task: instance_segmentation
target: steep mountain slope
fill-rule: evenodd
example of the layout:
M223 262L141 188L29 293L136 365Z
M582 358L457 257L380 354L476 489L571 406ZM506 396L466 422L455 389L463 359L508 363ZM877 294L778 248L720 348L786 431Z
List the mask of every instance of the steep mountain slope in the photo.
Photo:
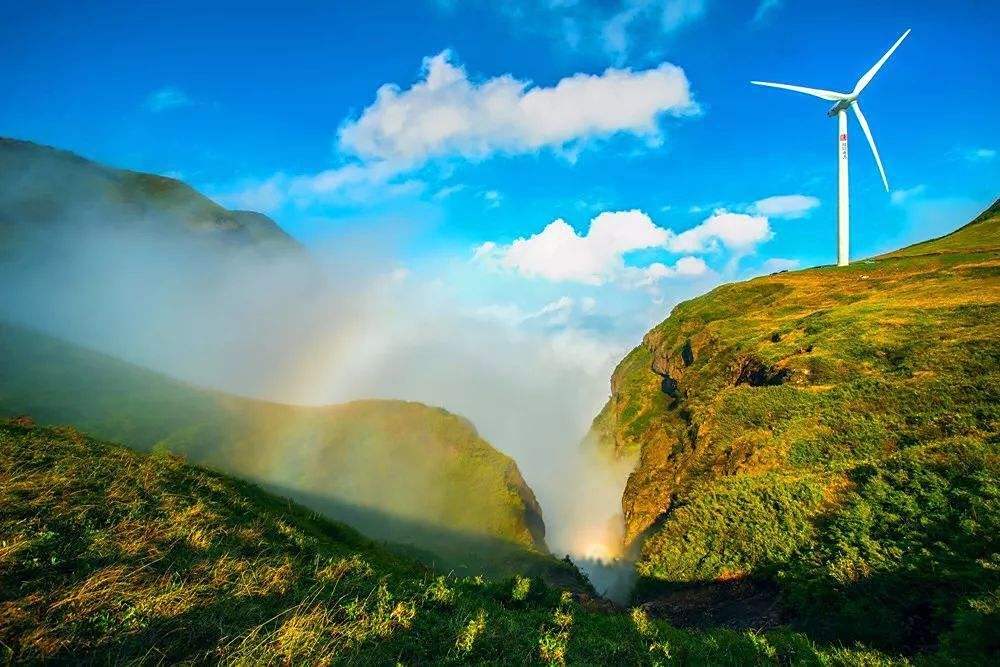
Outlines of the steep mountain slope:
M684 632L647 617L642 611L609 612L586 597L551 589L536 579L518 576L499 581L441 575L382 549L351 530L243 482L187 465L171 455L144 456L88 437L71 428L46 429L23 420L0 425L0 649L0 661L21 663L58 662L113 664L237 663L242 664L651 664L736 665L757 664L882 665L905 664L867 649L819 648L803 636L791 633ZM957 635L953 651L966 650Z
M326 514L347 521L375 537L408 542L468 559L471 552L494 551L506 543L545 552L541 510L513 460L492 448L467 421L444 410L415 403L370 400L326 407L297 407L244 398L193 387L160 374L25 329L0 323L0 415L30 415L42 423L66 423L143 450L164 449L274 487Z
M772 275L722 287L680 305L625 358L613 373L611 399L594 423L594 431L611 452L639 457L622 497L627 539L638 553L638 571L647 578L644 595L655 597L684 582L723 582L746 577L777 584L788 612L813 629L837 637L911 649L932 644L966 612L996 615L1000 581L1000 503L998 431L1000 412L1000 201L973 222L950 235L844 268L828 267Z
M112 168L64 151L20 140L0 137L0 242L8 251L28 235L43 232L48 235L69 229L77 234L90 228L118 229L189 237L211 245L250 248L257 252L301 251L301 247L266 216L256 213L226 210L180 181L163 176Z

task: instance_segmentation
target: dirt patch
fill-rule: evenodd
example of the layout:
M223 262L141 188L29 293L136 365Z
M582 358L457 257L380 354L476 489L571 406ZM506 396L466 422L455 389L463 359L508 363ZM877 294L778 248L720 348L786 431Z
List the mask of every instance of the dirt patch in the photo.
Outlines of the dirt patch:
M781 385L791 377L791 371L786 368L770 367L754 357L744 357L738 361L734 373L735 377L734 384L738 385L745 384L756 387Z
M647 591L643 596L646 600L640 606L649 616L666 620L673 626L685 628L699 628L724 627L736 630L767 630L784 624L784 615L779 602L779 591L773 583L756 581L744 576L730 579L688 584L672 584L670 590Z

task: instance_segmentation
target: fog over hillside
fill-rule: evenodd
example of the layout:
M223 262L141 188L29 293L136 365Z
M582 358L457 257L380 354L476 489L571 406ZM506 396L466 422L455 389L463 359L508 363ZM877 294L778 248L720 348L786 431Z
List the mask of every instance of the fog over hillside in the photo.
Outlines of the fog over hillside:
M398 236L384 227L305 250L292 243L259 242L245 227L248 216L231 214L173 180L151 190L95 164L37 147L11 158L0 180L0 227L6 247L0 267L0 316L206 387L282 402L317 405L371 397L414 400L444 407L471 420L486 439L516 460L542 506L553 552L604 555L617 540L614 528L627 466L594 465L580 440L607 394L607 378L619 350L595 350L588 342L505 328L468 312L447 285L398 272L397 249L383 240Z

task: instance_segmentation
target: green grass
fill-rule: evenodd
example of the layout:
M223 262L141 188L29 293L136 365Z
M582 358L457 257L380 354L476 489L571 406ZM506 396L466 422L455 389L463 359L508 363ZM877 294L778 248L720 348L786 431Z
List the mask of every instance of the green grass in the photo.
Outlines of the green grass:
M665 586L745 578L777 584L789 620L819 638L863 642L892 650L926 651L938 645L995 646L995 640L968 634L997 616L996 490L1000 399L1000 202L951 235L843 268L822 267L725 285L676 307L615 370L610 401L595 422L594 434L616 455L638 454L638 464L623 494L627 538L639 549L640 595L656 596Z
M426 568L300 506L242 481L187 464L174 455L143 455L84 435L72 428L39 428L23 421L0 425L0 594L0 659L14 662L169 663L185 661L254 664L337 664L485 663L496 664L875 665L902 664L906 661L862 648L821 647L795 632L682 631L650 618L641 610L613 611L589 597L554 588L533 577L459 577ZM956 651L979 650L967 644L975 636L955 639ZM972 606L966 622L975 629L984 619Z
M798 610L803 624L829 637L849 636L874 645L928 645L954 626L958 609L976 610L975 600L994 598L1000 589L1000 458L996 439L986 442L963 437L926 446L915 446L882 461L858 465L849 471L850 492L820 520L812 539L805 540L794 557L786 557L778 575L790 603ZM965 637L992 644L993 650L1000 649L1000 636L995 627L992 635ZM969 632L958 627L959 635Z
M689 504L675 505L669 522L645 541L638 567L639 575L679 582L701 581L743 574L749 569L755 572L765 571L774 563L782 563L815 533L812 520L822 508L825 488L815 480L807 478L783 478L773 473L758 476L732 475L693 497ZM733 512L730 508L739 508L739 513Z
M540 508L514 462L481 439L468 421L441 409L400 401L363 401L321 408L299 407L253 400L197 388L151 371L22 328L0 323L0 349L4 350L3 371L0 375L0 416L30 415L40 423L70 424L95 435L140 449L169 451L268 486L380 538L408 543L457 569L504 568L509 559L521 568L539 567L553 560L537 558L545 552Z

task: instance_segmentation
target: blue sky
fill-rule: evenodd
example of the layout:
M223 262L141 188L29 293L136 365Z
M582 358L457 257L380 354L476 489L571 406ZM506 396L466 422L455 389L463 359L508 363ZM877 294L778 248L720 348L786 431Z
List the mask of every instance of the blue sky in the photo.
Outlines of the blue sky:
M367 235L385 245L379 260L386 274L425 284L446 283L467 312L514 327L535 327L548 333L582 332L616 351L666 315L670 305L717 283L778 268L830 263L834 256L836 126L821 100L748 85L752 78L847 90L907 27L914 31L861 97L893 189L885 193L858 126L851 120L853 257L868 255L953 228L997 197L1000 172L1000 93L990 79L1000 71L994 37L1000 6L992 2L843 2L680 0L540 0L503 3L434 0L406 2L223 3L39 2L0 7L0 134L62 147L113 165L174 175L229 206L264 209L297 238L320 247Z

